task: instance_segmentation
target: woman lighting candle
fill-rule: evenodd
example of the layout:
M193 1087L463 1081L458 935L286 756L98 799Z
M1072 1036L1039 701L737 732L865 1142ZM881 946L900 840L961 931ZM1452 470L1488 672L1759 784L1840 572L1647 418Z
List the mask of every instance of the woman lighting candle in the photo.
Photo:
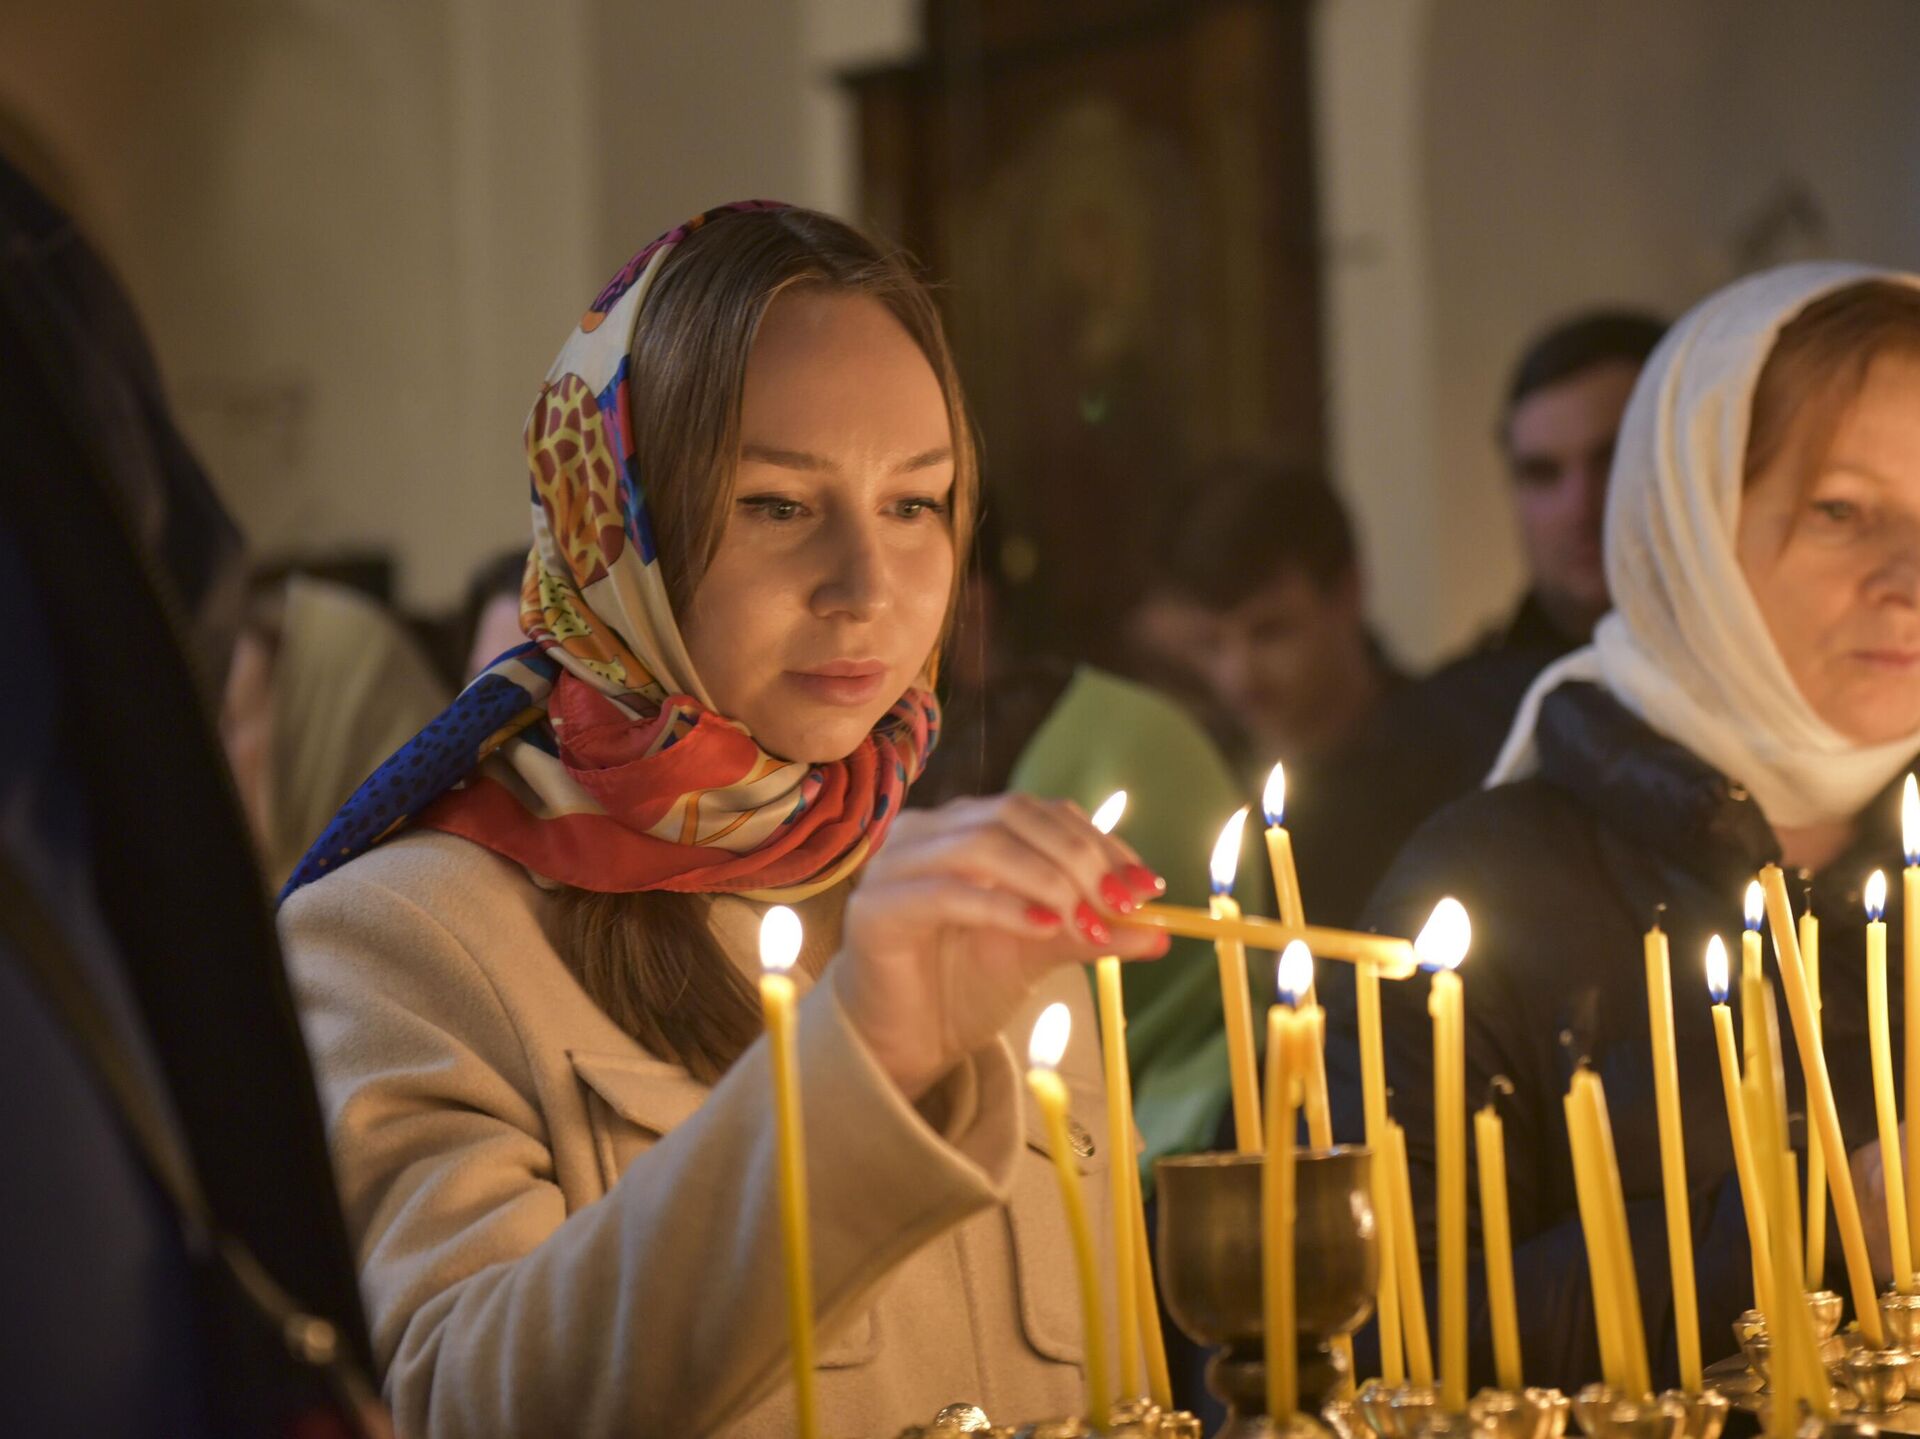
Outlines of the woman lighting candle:
M1909 1236L1906 1187L1900 1145L1891 1044L1888 1001L1885 909L1887 882L1883 871L1875 870L1865 884L1866 930L1866 972L1870 1049L1894 1285L1902 1293L1914 1293L1913 1255Z
M1414 944L1421 963L1431 974L1429 1009L1433 1031L1433 1092L1435 1109L1440 1357L1442 1403L1449 1412L1464 1412L1467 1403L1466 1120L1463 997L1458 968L1472 940L1468 913L1450 896L1440 901Z
M1214 938L1228 1048L1232 1108L1238 1153L1245 1154L1261 1153L1262 1139L1252 1015L1244 944L1237 938L1222 936ZM1241 914L1232 893L1248 811L1244 806L1231 817L1221 831L1210 859L1211 914L1214 919L1236 920Z
M777 904L766 911L760 929L761 980L760 992L770 1049L770 1065L775 1090L776 1164L784 1261L791 1372L795 1389L796 1426L800 1439L811 1439L818 1433L815 1372L810 1237L807 1210L804 1137L802 1133L799 1082L794 1050L794 1010L796 991L789 973L800 951L803 936L800 920L792 909Z
M1029 1043L1027 1081L1044 1121L1061 1200L1071 1236L1080 1302L1086 1370L1088 1417L1096 1429L1106 1429L1111 1393L1109 1386L1099 1283L1092 1236L1068 1130L1068 1094L1056 1071L1070 1037L1071 1015L1065 1003L1048 1004L1036 1021Z

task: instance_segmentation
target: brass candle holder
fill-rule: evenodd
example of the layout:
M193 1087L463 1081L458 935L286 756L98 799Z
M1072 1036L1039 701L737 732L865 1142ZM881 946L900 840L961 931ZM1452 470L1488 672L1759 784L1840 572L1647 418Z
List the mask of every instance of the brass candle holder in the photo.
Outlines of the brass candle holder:
M1164 1304L1181 1330L1196 1342L1219 1350L1208 1365L1207 1387L1229 1407L1229 1418L1217 1439L1244 1439L1284 1432L1330 1433L1316 1418L1275 1426L1266 1415L1262 1271L1261 1156L1211 1153L1162 1159L1156 1164L1159 1198L1159 1258ZM1340 1395L1351 1379L1333 1340L1354 1331L1369 1315L1377 1279L1378 1251L1370 1184L1370 1151L1358 1146L1338 1146L1322 1150L1303 1150L1297 1155L1295 1237L1297 1354L1301 1409L1313 1414Z

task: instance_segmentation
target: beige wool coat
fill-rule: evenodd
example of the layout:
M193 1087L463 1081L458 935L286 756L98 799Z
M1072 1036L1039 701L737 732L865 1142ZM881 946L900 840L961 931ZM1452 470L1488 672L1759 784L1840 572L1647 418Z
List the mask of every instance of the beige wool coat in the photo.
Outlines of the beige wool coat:
M641 1049L578 986L542 928L550 897L518 866L458 837L419 831L386 844L297 893L281 910L282 935L313 1057L385 1390L404 1437L791 1435L767 1045L758 1042L713 1089ZM877 1066L840 1006L830 965L798 1004L823 1432L884 1437L956 1400L980 1403L997 1423L1080 1412L1083 1356L1071 1250L1041 1123L1022 1077L1026 1033L1046 1002L1065 1000L1075 1020L1062 1074L1093 1152L1077 1160L1103 1263L1110 1257L1107 1147L1096 1023L1083 972L1056 972L996 1044L970 1057L919 1106L910 1105ZM713 929L738 964L757 968L758 907L729 896L715 902ZM809 969L837 947L840 893L807 904Z

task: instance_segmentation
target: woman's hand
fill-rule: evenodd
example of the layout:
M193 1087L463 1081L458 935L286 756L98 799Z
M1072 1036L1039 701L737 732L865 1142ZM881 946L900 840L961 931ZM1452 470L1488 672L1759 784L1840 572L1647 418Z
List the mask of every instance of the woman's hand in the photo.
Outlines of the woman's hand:
M1052 969L1113 953L1127 960L1164 955L1168 937L1162 932L1109 925L1110 919L1163 892L1164 885L1124 843L1098 832L1072 803L1007 795L957 801L936 810L903 812L849 900L841 952L832 977L852 1021L880 1063L910 1100L917 1101L967 1055L989 1043L1012 1018L1037 981Z

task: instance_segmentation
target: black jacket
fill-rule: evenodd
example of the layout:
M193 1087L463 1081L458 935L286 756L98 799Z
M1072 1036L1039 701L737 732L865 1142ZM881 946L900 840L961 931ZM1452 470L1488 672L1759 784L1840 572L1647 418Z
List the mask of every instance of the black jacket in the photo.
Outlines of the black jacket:
M1738 786L1644 724L1593 685L1565 685L1547 698L1540 721L1541 772L1531 779L1464 798L1428 822L1401 855L1369 906L1368 922L1387 932L1413 935L1442 894L1458 896L1474 921L1473 945L1465 965L1467 1105L1479 1107L1495 1074L1511 1078L1516 1093L1504 1102L1521 1335L1528 1381L1569 1387L1598 1378L1597 1344L1561 1101L1580 1055L1588 1056L1606 1084L1656 1382L1673 1382L1676 1364L1643 964L1643 937L1660 906L1671 943L1677 1049L1705 1360L1733 1352L1730 1324L1752 1302L1748 1247L1732 1160L1702 962L1709 935L1724 935L1737 972L1744 887L1779 850L1759 807ZM1820 920L1826 1048L1847 1146L1857 1150L1876 1134L1868 1056L1861 884L1874 867L1885 868L1892 883L1892 1014L1900 1012L1898 787L1866 808L1856 844L1812 882L1813 909ZM1384 986L1385 1055L1395 1115L1406 1128L1423 1252L1431 1263L1434 1145L1427 982L1421 978ZM1329 1063L1340 1135L1363 1132L1350 976L1327 964ZM1474 1377L1491 1381L1491 1346L1480 1281L1477 1196L1470 1180ZM1783 1001L1780 1007L1795 1142L1804 1160L1806 1139L1797 1055ZM1846 1292L1838 1235L1828 1241L1828 1286ZM1778 981L1769 943L1768 975Z

